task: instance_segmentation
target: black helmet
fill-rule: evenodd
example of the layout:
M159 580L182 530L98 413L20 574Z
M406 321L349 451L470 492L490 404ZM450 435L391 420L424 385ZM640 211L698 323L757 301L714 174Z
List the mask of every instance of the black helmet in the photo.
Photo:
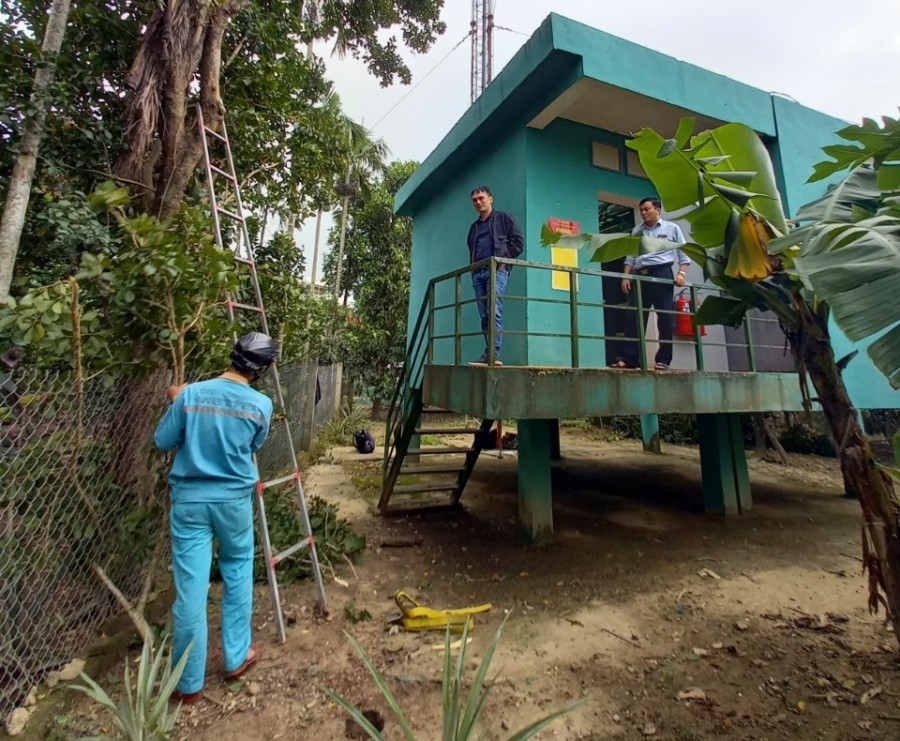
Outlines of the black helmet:
M233 366L241 371L258 375L267 369L275 360L277 353L277 347L272 338L262 332L251 332L244 335L237 340L230 355Z

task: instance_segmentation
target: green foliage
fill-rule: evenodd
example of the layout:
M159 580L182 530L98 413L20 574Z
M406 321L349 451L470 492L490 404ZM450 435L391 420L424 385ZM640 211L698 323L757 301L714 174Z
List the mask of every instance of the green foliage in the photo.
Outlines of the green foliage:
M365 608L357 608L354 603L351 601L345 604L344 609L345 616L353 623L357 623L371 620L372 616Z
M794 423L779 435L779 441L786 452L827 457L836 457L834 445L828 436L817 431L808 425L800 423Z
M353 319L348 328L346 341L345 376L352 381L357 389L368 391L374 400L389 398L396 384L396 374L392 367L404 360L411 263L412 228L411 219L394 215L393 204L395 194L417 168L416 162L392 163L381 179L366 193L360 195L349 212L342 275L342 286L354 296ZM326 278L333 280L335 266L332 259L325 264ZM336 227L328 238L333 247L340 236Z
M71 689L81 692L100 704L109 712L113 723L123 737L129 741L162 741L172 737L181 709L180 705L170 712L169 701L185 668L192 644L188 648L173 669L171 652L167 645L167 641L164 637L155 649L148 639L144 643L136 676L133 682L130 662L126 657L123 685L123 696L118 704L92 679L84 673L80 675L86 685L73 685ZM84 741L113 738L109 736L98 736Z
M163 222L146 214L128 215L125 210L129 202L127 191L107 181L88 198L93 208L114 218L120 247L114 250L82 252L79 273L67 281L28 290L18 299L10 298L0 313L0 340L28 347L30 360L51 365L72 365L76 342L81 342L81 359L88 372L112 374L124 366L152 368L166 362L182 380L189 357L195 373L218 365L226 354L229 333L223 303L226 292L237 288L238 279L232 252L219 250L213 242L210 219L204 208L184 206L170 221Z
M355 533L347 521L339 517L337 507L316 496L307 496L306 503L320 564L332 568L346 557L353 561L357 560L365 550L366 544L365 536ZM267 522L272 543L279 547L285 547L298 542L303 538L295 492L291 487L281 487L266 492L266 508ZM311 563L305 551L301 550L298 554L280 565L277 573L280 581L287 582L311 577ZM267 579L261 542L257 541L254 562L254 580L258 583L265 583ZM214 563L214 575L218 574Z
M457 660L453 663L451 645L451 633L449 628L445 635L442 693L442 741L466 741L470 739L487 737L487 732L479 732L479 726L491 688L487 677L494 654L499 644L503 630L511 613L507 613L490 643L472 681L467 695L465 691L467 682L465 677L467 644L469 640L469 622L464 626ZM371 659L351 635L346 634L354 649L370 673L378 689L387 702L405 739L415 741L416 737L386 679L375 667ZM578 700L536 721L510 736L508 741L523 741L534 736L557 719L582 704L584 700ZM377 741L385 738L360 711L345 699L328 689L322 689L326 696L342 707L363 731Z

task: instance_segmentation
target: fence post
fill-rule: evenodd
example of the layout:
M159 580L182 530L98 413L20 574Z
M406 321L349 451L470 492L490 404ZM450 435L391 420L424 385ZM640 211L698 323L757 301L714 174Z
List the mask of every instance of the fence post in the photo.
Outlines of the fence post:
M577 275L569 268L570 307L571 359L572 368L580 367L579 349L578 304L578 300L576 286Z

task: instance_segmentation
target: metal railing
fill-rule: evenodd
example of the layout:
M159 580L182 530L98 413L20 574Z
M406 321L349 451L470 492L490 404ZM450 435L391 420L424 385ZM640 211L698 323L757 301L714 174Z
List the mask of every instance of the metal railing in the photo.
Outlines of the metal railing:
M516 269L565 273L569 284L568 295L564 298L524 296L507 293L503 298L504 305L514 302L567 307L568 324L557 331L502 330L503 338L518 336L567 340L569 348L569 368L596 367L596 363L585 365L580 347L584 341L636 342L638 346L639 368L648 369L646 321L637 321L640 316L651 311L679 316L690 315L692 330L692 337L675 337L669 342L654 337L654 342L691 347L697 371L706 370L705 350L718 347L726 351L740 349L749 371L760 373L759 350L770 350L786 354L786 343L770 344L754 341L755 327L768 325L778 327L777 318L759 314L743 321L740 332L723 330L723 339L718 340L705 335L705 329L694 322L695 307L707 297L725 295L721 288L709 283L694 283L679 290L689 295L689 311L664 311L644 306L644 286L650 283L663 283L675 287L672 279L615 272L499 258L488 258L434 278L429 282L410 347L426 343L425 361L432 364L436 355L435 346L453 342L453 365L463 364L462 347L464 338L484 335L481 331L464 331L464 306L476 304L480 297L463 298L463 282L470 273L486 268L490 271L489 293L486 297L489 317L494 317L497 303L496 274L501 265ZM609 312L626 312L634 317L634 332L629 335L584 332L579 322L580 312L585 309ZM634 281L634 304L615 304L605 300L600 290L595 293L579 291L579 283L589 279L611 278L620 280L626 277ZM494 349L497 337L495 323L490 319L486 337L488 365L495 365ZM436 332L440 315L452 311L452 331ZM439 301L437 297L440 287L452 283L452 300ZM427 317L428 332L426 337L419 330L423 317Z

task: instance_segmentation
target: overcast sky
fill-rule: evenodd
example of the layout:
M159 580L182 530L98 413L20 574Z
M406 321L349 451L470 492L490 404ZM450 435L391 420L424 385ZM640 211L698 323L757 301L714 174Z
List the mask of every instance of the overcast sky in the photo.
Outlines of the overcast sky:
M628 40L767 91L782 93L810 107L856 123L863 117L897 116L900 100L900 33L896 33L897 0L756 0L752 3L729 0L554 0L494 0L494 77L498 74L551 11ZM471 0L446 0L442 15L448 29L427 55L406 57L413 73L413 85L381 89L359 61L333 58L325 45L316 50L323 55L346 112L386 141L394 159L424 160L470 105L470 42L467 36L471 17ZM308 246L307 263L311 262L311 230L306 228L299 241Z

